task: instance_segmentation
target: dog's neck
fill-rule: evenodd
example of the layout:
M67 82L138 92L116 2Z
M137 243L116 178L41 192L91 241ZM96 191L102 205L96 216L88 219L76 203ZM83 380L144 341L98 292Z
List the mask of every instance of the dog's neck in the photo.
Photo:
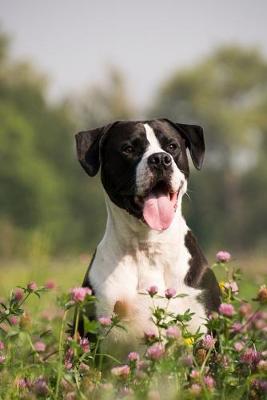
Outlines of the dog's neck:
M181 211L181 196L178 200L177 207L174 219L169 228L163 231L156 231L151 229L144 223L117 206L105 195L106 204L108 217L105 234L102 243L106 245L113 250L120 251L124 254L131 253L147 248L148 250L154 247L160 248L158 247L174 244L177 249L179 247L179 243L184 244L184 234L188 229Z
M101 276L102 282L115 271L120 271L119 275L127 271L135 274L137 287L140 292L154 283L163 292L166 287L173 287L180 290L189 267L188 263L190 256L185 245L185 236L188 230L187 226L181 212L181 199L178 199L177 208L173 222L168 229L160 232L151 229L142 222L130 215L124 210L113 204L107 196L105 196L108 216L105 234L97 249L97 256L105 266Z

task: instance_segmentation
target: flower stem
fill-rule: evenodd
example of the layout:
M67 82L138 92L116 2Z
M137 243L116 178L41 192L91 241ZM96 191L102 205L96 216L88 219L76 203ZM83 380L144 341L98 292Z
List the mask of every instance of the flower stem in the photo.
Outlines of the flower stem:
M62 374L63 366L62 367L63 359L63 339L65 328L65 324L68 312L68 310L65 310L62 320L61 329L60 331L59 344L58 350L59 354L58 368L57 373L57 378L55 394L55 399L58 399L59 393L59 387Z
M78 332L78 328L80 313L80 309L78 304L76 309L75 316L75 323L74 334L73 338L75 342L76 344L77 342ZM74 351L74 355L75 357L77 353L77 349L75 345Z

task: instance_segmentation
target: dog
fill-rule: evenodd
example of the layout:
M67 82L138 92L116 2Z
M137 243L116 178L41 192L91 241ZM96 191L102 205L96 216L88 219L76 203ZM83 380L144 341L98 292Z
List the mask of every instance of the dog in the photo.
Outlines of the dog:
M162 297L153 299L157 305L165 307L167 301L164 297L165 289L170 288L186 296L172 299L168 304L168 310L180 315L189 309L194 314L189 324L190 332L206 332L205 322L210 312L218 310L220 303L220 291L217 281L204 256L196 239L186 223L181 208L183 196L186 192L189 175L188 149L195 167L200 170L204 159L205 147L203 130L200 126L173 122L164 118L144 121L118 121L103 127L81 132L76 135L77 154L79 162L90 177L95 176L100 168L107 211L107 221L105 233L95 252L84 279L83 286L91 288L97 300L89 319L118 314L127 328L127 334L123 329L115 328L109 333L108 344L115 343L128 344L133 348L137 346L146 331L153 329L151 315L152 298L146 295L148 288L154 285ZM80 325L80 335L85 333Z

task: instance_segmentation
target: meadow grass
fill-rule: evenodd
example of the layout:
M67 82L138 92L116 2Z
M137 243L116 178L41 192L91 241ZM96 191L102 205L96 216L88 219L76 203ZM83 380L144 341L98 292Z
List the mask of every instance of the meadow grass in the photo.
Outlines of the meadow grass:
M84 255L53 259L44 253L36 252L26 260L2 260L1 266L0 297L5 306L0 306L0 393L0 400L19 399L61 399L72 400L85 399L102 400L123 398L127 399L168 400L188 399L257 400L267 399L267 297L265 259L258 257L240 257L228 264L223 262L215 265L214 270L221 285L223 306L219 314L214 313L207 322L208 331L216 336L190 332L187 327L191 317L189 313L175 315L164 309L153 306L153 320L159 335L145 336L142 353L131 352L127 358L117 360L109 353L101 354L101 346L112 329L123 329L123 323L116 314L92 323L86 319L86 307L94 302L94 297L79 288L90 260L90 255ZM90 342L79 337L76 322L72 338L66 333L68 321L73 321L74 312L85 318L87 331L94 334L95 340ZM234 279L238 284L240 293L235 293L233 288L226 285ZM239 281L238 266L242 266L243 279ZM52 280L55 288L48 290L44 287ZM16 292L16 286L24 287L23 292Z
M0 284L0 298L7 295L11 289L18 285L24 286L31 281L35 281L40 285L44 284L47 280L51 279L56 283L59 293L66 291L73 287L80 286L82 282L91 258L90 254L73 255L66 258L52 258L45 254L38 252L39 253L25 259L0 260L1 277ZM246 255L241 255L232 262L238 269L239 265L244 278L240 284L240 290L242 295L247 298L251 298L255 292L256 288L261 284L267 281L267 271L266 258L262 256ZM39 302L34 301L38 307L42 304L49 301L45 297ZM215 271L218 280L222 280L223 272ZM212 264L215 256L210 255L208 258Z

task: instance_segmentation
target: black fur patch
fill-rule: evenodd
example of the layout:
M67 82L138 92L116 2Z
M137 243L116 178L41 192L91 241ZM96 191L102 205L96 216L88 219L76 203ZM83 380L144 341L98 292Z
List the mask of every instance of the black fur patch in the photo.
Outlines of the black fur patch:
M221 302L220 299L220 289L214 273L208 266L208 263L201 250L194 235L193 235L191 231L188 231L185 237L185 244L191 256L191 258L189 262L190 268L185 278L185 284L193 288L202 289L202 293L198 299L204 304L207 314L213 311L217 311Z
M82 287L87 287L91 289L92 290L92 294L95 295L95 292L93 287L90 281L89 274L90 269L94 261L96 254L96 249L93 254L92 258L87 269L87 271L84 278L82 285Z
M134 202L134 198L136 190L136 168L146 150L149 143L146 137L145 129L142 123L138 122L118 122L115 126L111 128L103 138L100 145L101 173L101 179L105 190L113 203L126 210L131 214L138 218L142 218L142 211L139 206ZM132 153L128 153L123 150L128 146L132 146L134 150Z

